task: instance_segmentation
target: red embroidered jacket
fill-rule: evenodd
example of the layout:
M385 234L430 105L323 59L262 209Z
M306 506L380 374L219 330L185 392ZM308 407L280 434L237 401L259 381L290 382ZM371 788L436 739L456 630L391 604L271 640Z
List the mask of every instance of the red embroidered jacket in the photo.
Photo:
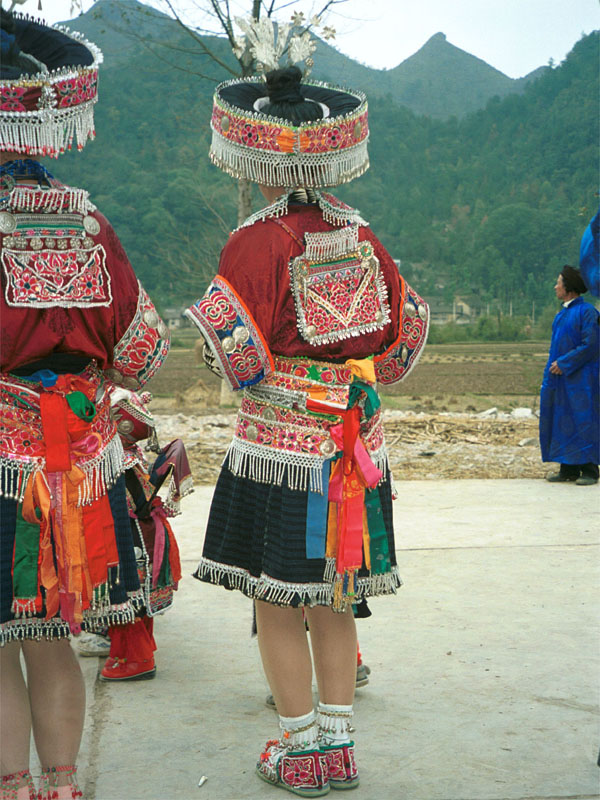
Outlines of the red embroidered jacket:
M366 243L371 246L365 249L379 261L369 287L365 290L368 270L361 269L360 256L344 276L343 269L319 275L318 265L309 264L306 273L313 282L309 287L303 284L302 259L308 251L307 242L311 234L317 234L315 248L319 248L318 233L346 235L341 229L325 221L317 205L290 205L287 215L279 219L268 219L240 229L232 235L223 250L217 276L204 296L185 313L200 328L229 384L236 389L256 383L271 372L273 355L335 361L374 355L377 380L383 383L392 383L405 377L417 361L426 339L429 315L427 304L410 288L399 274L396 264L368 226L358 226L358 251ZM331 330L339 323L354 331L344 336L330 336Z
M95 360L110 380L135 390L155 373L168 352L169 334L136 276L113 228L88 200L86 192L56 183L50 190L19 184L12 194L8 205L0 214L1 276L0 315L1 330L0 371L4 373L47 358L55 353L76 355Z

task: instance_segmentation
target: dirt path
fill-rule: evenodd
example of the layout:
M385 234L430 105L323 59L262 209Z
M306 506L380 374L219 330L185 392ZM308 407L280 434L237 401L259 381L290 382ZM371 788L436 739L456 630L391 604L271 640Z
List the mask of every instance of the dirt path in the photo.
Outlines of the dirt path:
M518 409L509 414L434 414L405 411L385 411L384 415L390 463L397 478L410 479L472 478L542 478L550 467L541 462L538 441L538 420L528 409ZM186 445L197 484L211 484L216 481L221 463L233 434L235 412L191 414L187 413L166 414L155 410L159 438L162 443L180 436Z

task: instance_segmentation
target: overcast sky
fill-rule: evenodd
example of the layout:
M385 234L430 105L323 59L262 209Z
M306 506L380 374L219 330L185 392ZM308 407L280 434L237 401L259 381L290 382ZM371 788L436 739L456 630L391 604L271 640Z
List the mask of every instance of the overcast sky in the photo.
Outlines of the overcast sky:
M392 68L417 51L434 33L443 32L450 43L480 58L512 78L520 77L553 60L559 64L582 35L600 27L600 10L598 0L347 0L329 15L327 22L337 29L337 38L333 43L338 49L362 63L379 68ZM38 12L38 0L27 0L20 8L36 16L42 15L51 22L70 18L71 0L42 0L43 12ZM321 8L325 1L302 0L294 6L286 8L281 17L285 22L293 9L308 11ZM191 9L203 0L173 0L178 7ZM248 8L248 0L232 0L230 4L241 12ZM149 4L165 9L160 0L150 0ZM82 0L85 11L93 4L91 0ZM4 7L10 5L11 0L2 0Z

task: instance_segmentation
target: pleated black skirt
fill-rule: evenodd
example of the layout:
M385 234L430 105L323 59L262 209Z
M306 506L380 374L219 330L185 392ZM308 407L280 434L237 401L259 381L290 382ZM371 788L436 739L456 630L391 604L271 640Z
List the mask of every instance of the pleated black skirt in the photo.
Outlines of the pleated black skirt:
M205 539L202 557L194 576L200 580L243 592L246 596L284 606L332 605L335 567L332 559L306 557L307 491L290 489L286 481L281 485L262 483L232 473L226 459L215 489ZM393 530L391 484L389 472L377 487L387 536L390 561L389 570L381 574L372 574L363 564L357 575L355 603L359 603L366 597L394 593L401 584L397 569Z

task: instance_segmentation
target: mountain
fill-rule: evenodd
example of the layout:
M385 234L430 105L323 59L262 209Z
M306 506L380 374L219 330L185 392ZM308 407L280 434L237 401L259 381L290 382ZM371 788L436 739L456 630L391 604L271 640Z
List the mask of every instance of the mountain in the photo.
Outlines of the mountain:
M529 81L528 76L524 79L514 80L480 59L450 44L444 33L437 33L428 40L420 50L389 72L393 88L392 95L398 104L405 105L418 114L425 114L442 119L451 116L460 116L483 107L492 96L504 97L509 94L522 91Z
M477 110L443 119L417 113L392 100L388 84L371 91L363 80L354 80L353 68L365 78L374 72L327 47L329 76L367 89L370 97L370 171L361 179L339 188L336 194L359 209L394 257L402 260L402 273L424 296L477 291L485 303L495 301L519 314L552 302L551 287L562 263L577 263L579 238L598 205L598 74L599 34L582 37L560 66L544 69L538 78L503 98L497 72L438 38L408 61L421 67L421 76L436 50L482 74L492 70L495 95ZM68 154L50 169L60 178L89 189L93 200L112 222L143 282L158 303L190 302L200 294L215 271L221 246L236 223L236 184L208 161L212 88L227 71L200 54L188 35L163 15L145 11L133 0L104 0L95 6L96 14L77 18L78 27L104 47L107 56L100 80L100 98L96 115L97 140L87 146L83 154ZM113 37L128 8L133 14L126 40ZM227 47L221 38L203 40L227 64ZM398 79L402 75L401 65L380 75ZM178 50L159 47L160 39L177 43ZM202 69L211 80L200 80L196 73Z
M361 64L346 56L324 41L318 39L313 77L363 89L369 97L390 97L396 104L406 106L416 113L442 119L454 116L461 117L484 106L491 97L523 92L526 85L549 69L543 66L521 79L512 79L484 62L449 43L444 33L437 33L428 40L419 51L391 70L376 70ZM121 65L144 53L149 58L218 80L228 75L203 54L190 35L168 16L135 0L97 0L94 6L84 14L65 24L83 33L100 46L104 53L107 67ZM237 66L225 39L218 37L201 37L201 41L226 65L235 70Z

